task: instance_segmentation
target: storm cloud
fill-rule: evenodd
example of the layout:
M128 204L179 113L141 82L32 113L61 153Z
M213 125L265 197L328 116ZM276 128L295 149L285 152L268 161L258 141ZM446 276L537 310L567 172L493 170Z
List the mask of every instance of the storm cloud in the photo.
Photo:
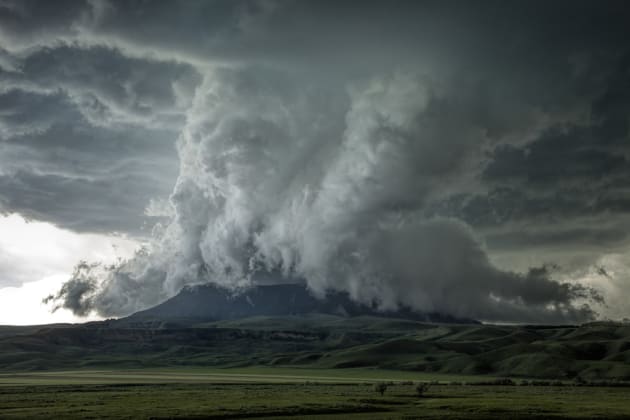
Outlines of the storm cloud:
M277 281L304 281L317 296L329 290L347 290L354 299L389 309L399 305L492 321L575 322L594 318L608 291L569 275L584 271L606 254L627 250L628 160L628 10L621 1L599 7L588 2L520 3L397 2L390 6L377 2L337 5L332 2L163 2L149 6L141 2L90 1L56 5L37 1L0 4L0 134L0 210L54 223L76 231L121 232L146 240L146 250L114 267L84 264L53 300L79 314L123 315L159 302L188 284L212 282L236 289L255 284L261 274L277 273ZM161 218L151 230L146 214ZM624 291L623 279L609 282ZM574 256L589 255L580 266Z

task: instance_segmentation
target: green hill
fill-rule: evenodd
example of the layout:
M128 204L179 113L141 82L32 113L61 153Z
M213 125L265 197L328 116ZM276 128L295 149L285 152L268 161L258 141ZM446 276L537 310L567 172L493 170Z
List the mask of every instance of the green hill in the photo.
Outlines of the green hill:
M25 327L0 327L0 371L48 370L105 367L110 368L198 366L230 367L239 366L285 366L323 368L373 367L424 372L540 378L570 379L578 376L588 379L630 379L630 326L618 323L595 323L576 326L508 326L461 324L433 324L414 321L370 316L348 317L310 314L302 316L262 317L199 323L193 320L177 319L166 322L151 320L140 322L105 321L76 325L63 324Z

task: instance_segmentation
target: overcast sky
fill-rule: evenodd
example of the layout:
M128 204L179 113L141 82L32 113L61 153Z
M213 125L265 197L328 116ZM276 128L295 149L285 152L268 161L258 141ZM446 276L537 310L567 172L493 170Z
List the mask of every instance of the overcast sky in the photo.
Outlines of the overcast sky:
M304 281L316 295L330 289L347 290L353 298L388 308L404 305L496 322L570 322L630 316L630 9L625 1L413 1L409 2L265 1L1 1L0 6L0 324L51 322L125 315L173 296L183 285L210 282L236 288L254 283L261 273L272 273L280 281ZM83 259L90 264L73 269Z

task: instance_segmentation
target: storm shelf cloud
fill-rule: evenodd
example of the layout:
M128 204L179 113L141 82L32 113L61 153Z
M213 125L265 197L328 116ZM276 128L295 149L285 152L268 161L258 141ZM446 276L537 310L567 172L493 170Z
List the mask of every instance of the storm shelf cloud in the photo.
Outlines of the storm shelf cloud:
M144 244L135 254L112 265L92 261L79 263L70 279L46 302L80 315L121 316L157 304L187 285L214 283L238 291L264 281L303 282L315 296L324 297L328 291L346 291L352 299L389 311L400 306L487 321L557 323L626 316L630 308L617 297L630 295L629 217L630 201L630 51L628 21L630 10L623 2L506 2L485 0L476 3L419 1L337 3L326 1L200 1L152 3L106 0L58 2L8 0L0 3L0 213L17 213L75 231L124 234Z

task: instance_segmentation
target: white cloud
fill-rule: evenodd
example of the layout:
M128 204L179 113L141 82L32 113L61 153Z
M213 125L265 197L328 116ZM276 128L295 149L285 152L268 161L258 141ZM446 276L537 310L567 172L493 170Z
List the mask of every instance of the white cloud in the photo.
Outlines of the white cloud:
M74 321L78 319L66 311L61 310L54 314L50 314L50 306L43 305L41 301L45 296L56 291L64 281L69 278L75 265L81 260L92 260L113 262L118 258L125 258L132 254L135 248L139 245L136 241L122 237L93 234L81 234L59 228L49 223L27 221L18 214L0 216L0 324L24 324Z
M605 300L605 305L602 305L597 309L602 317L607 319L620 320L627 317L630 312L630 302L627 297L630 292L630 252L617 252L605 254L598 258L594 264L588 267L579 269L567 274L565 278L587 285L594 287L600 290Z
M48 295L57 291L68 277L67 275L61 274L45 277L40 280L24 284L20 287L7 287L0 289L0 325L32 325L56 323L70 323L83 322L101 319L100 317L92 315L87 317L78 317L74 315L68 310L64 309L60 309L53 313L50 310L50 306L42 303L42 299Z
M81 234L59 228L49 223L28 221L18 214L11 214L0 217L0 287L9 285L14 286L24 283L40 280L44 277L63 274L70 275L75 264L81 260L92 260L112 262L119 258L130 256L138 245L136 241L122 237L93 234Z

